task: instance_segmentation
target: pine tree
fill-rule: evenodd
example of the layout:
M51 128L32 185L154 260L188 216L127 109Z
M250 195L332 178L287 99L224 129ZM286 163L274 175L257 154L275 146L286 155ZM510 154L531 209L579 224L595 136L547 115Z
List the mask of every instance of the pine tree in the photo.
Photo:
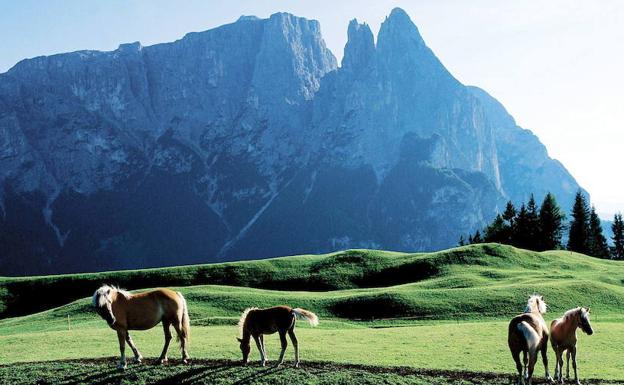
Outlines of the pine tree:
M476 230L476 231L473 237L472 238L472 242L470 242L476 244L480 243L483 243L483 238L482 240L481 234L479 230Z
M606 238L603 234L601 222L599 217L596 212L595 207L592 206L590 213L590 217L589 224L590 227L589 232L589 239L590 255L600 258L609 258L609 249Z
M612 238L614 245L612 251L612 257L615 259L624 259L624 221L621 213L614 214L614 220L612 226L613 237Z
M539 247L539 241L538 237L541 230L539 227L540 226L538 214L538 209L533 195L532 193L526 207L527 209L527 231L526 244L525 248L532 250L537 250Z
M504 220L508 223L509 226L513 226L514 221L517 213L512 201L508 201L504 212L502 216Z
M572 210L572 220L570 224L568 245L567 246L568 250L586 254L590 254L589 241L589 211L586 199L582 192L579 190L576 194L574 204Z
M563 225L563 221L565 217L557 203L555 197L549 192L545 196L539 211L539 227L540 231L537 235L538 242L538 246L537 250L553 250L561 247L561 239L564 226Z
M507 236L508 231L507 226L502 216L498 214L492 223L486 227L484 235L484 242L508 243Z
M530 236L528 212L526 206L522 204L516 216L512 232L512 245L521 248L528 248L530 242L529 241Z
M513 244L513 233L514 225L517 213L515 208L512 202L508 201L506 205L505 211L503 213L502 217L505 222L504 225L505 225L504 234L502 234L503 239L502 243Z
M460 236L458 244L459 246L463 246L467 243L466 242L463 235L460 235Z

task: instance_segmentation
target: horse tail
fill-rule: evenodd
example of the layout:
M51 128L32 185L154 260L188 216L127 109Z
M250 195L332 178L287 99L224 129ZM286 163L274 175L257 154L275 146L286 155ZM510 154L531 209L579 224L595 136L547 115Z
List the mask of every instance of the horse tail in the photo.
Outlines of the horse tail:
M188 344L190 337L190 320L188 312L187 303L183 295L179 291L177 293L181 300L182 304L182 308L183 312L181 322L181 337L185 338ZM178 336L178 341L180 341L180 336Z
M298 318L306 318L312 327L319 325L319 320L317 316L317 315L310 311L300 308L294 308L296 309L292 309L292 313Z
M526 322L527 321L523 321L517 324L517 328L523 335L527 344L528 351L536 351L538 347L540 342L540 338L538 334L531 325Z

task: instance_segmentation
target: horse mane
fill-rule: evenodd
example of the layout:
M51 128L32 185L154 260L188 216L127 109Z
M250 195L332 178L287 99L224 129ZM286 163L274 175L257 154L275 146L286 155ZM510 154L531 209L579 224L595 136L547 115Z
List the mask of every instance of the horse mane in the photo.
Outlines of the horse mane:
M251 311L259 309L256 307L249 307L244 310L238 322L239 332L239 333L242 339L243 334L243 330L246 319L248 315Z
M546 313L547 309L547 304L546 304L541 296L537 294L534 294L529 297L525 310L525 313L529 313L535 311L540 312L538 313L542 314Z
M98 307L103 307L106 303L106 291L111 290L109 291L114 291L128 299L133 295L129 292L116 286L113 286L105 284L97 289L92 298L92 302L93 306Z
M578 307L571 309L565 312L562 318L563 319L567 319L572 316L576 313L581 312L579 311L583 308L579 307Z

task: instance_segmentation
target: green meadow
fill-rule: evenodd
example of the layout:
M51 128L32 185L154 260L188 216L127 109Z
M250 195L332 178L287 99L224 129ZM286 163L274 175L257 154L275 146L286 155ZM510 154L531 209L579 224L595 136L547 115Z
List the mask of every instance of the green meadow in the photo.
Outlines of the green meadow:
M299 378L299 383L349 383L365 375L367 383L401 384L406 383L508 383L515 369L506 344L507 321L522 310L530 293L541 293L549 305L547 322L575 306L592 306L593 337L579 333L578 361L580 378L591 383L624 383L624 365L620 357L624 340L624 320L621 313L624 303L624 264L563 251L538 253L495 244L466 246L435 253L408 254L365 250L352 250L324 255L286 257L267 260L106 273L0 279L0 306L4 315L22 314L0 320L0 382L13 383L79 383L94 373L101 373L87 381L105 383L166 383L174 380L181 383L289 383L288 378ZM187 299L192 323L190 354L195 361L190 367L176 364L179 354L175 345L170 347L171 364L163 368L150 363L132 364L125 373L114 370L118 348L115 333L91 310L89 295L105 281L135 290L166 285L182 292ZM300 321L298 327L303 366L300 371L289 368L294 353L289 347L285 368L240 367L236 323L240 312L248 306L264 307L281 304L302 307L318 313L322 324L315 329ZM157 358L164 340L159 328L131 334L145 358ZM276 359L280 351L277 335L266 338L269 359ZM44 300L57 294L66 301L64 305ZM543 377L543 368L538 361L535 375ZM551 373L554 367L554 355L550 351ZM40 298L31 294L46 291ZM259 359L254 347L252 359Z

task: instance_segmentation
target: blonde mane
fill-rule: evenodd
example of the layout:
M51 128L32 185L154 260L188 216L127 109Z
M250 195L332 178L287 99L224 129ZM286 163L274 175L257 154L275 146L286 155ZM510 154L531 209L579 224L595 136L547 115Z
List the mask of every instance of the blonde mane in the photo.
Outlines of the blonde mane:
M256 307L249 307L244 310L238 322L239 332L239 334L242 339L243 334L243 330L245 322L246 319L249 313L254 310L258 310L258 308Z
M110 292L115 292L125 297L123 298L129 299L132 295L130 292L115 286L105 284L97 289L92 298L92 302L93 306L100 307L105 306L106 302L110 300Z
M527 304L525 309L525 313L530 313L536 311L542 314L546 313L547 309L547 304L544 302L543 297L537 294L534 294L528 299Z

